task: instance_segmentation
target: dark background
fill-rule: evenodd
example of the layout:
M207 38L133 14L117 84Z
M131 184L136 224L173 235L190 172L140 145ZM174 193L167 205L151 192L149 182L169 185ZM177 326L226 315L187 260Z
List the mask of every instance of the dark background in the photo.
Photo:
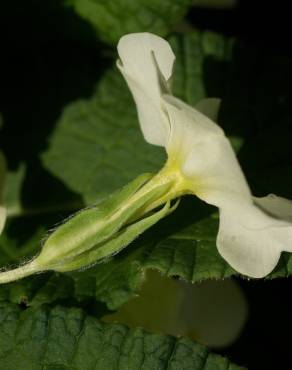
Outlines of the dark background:
M5 119L5 126L1 134L1 146L9 158L11 168L17 168L17 152L22 152L30 164L32 170L38 174L38 186L54 186L58 189L63 188L61 184L42 173L36 155L45 148L47 135L54 128L48 125L58 117L64 105L76 98L90 96L94 84L103 70L112 51L103 45L103 54L99 53L96 44L96 37L86 23L80 20L70 11L60 11L57 1L31 1L17 1L2 3L0 7L1 66L0 73L0 111ZM220 351L234 362L252 369L266 369L283 370L292 368L290 357L292 346L289 336L292 330L291 278L283 279L252 281L237 279L249 299L250 311L249 320L239 339L231 347ZM199 29L216 31L229 36L235 36L253 49L262 51L267 58L280 59L285 58L292 59L291 25L291 13L286 2L240 1L235 9L199 9L194 7L187 15L187 20ZM287 152L291 149L292 115L285 128ZM288 69L284 74L288 86L291 85L290 98L292 98L291 74ZM272 89L265 94L270 95L269 102L277 98L278 92ZM41 134L36 128L40 120L44 121L44 111L46 118ZM283 78L283 71L270 71L276 81L278 72ZM260 143L255 149L260 153L262 149L267 152L270 148L262 148ZM25 182L25 186L34 189L37 185ZM27 151L27 140L32 143L31 150ZM261 192L261 187L254 183L255 191ZM15 122L20 122L16 128ZM286 195L292 191L288 189Z

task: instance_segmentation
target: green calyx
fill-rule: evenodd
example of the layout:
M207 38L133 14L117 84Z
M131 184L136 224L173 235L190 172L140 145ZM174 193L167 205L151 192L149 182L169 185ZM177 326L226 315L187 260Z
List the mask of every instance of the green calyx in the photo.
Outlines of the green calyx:
M37 272L51 270L63 272L82 269L103 261L116 254L146 230L175 209L178 202L171 206L171 200L180 195L176 190L176 178L162 171L156 175L150 174L143 174L139 176L126 186L109 196L98 204L80 211L73 215L48 236L43 245L40 254L29 263L12 270L0 273L0 283L4 283L22 278Z

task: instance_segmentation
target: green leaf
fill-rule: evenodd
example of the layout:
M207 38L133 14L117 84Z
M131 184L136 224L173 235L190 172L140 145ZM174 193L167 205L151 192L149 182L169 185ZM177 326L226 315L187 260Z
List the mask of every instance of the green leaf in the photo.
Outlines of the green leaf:
M127 33L148 31L159 35L164 36L182 19L188 9L192 4L192 0L177 0L179 1L165 0L162 2L158 0L135 0L137 1L127 0L120 1L110 0L106 1L102 0L68 0L67 4L73 7L76 13L86 20L96 29L97 33L102 40L111 43L116 43L120 37Z
M93 369L97 370L156 369L185 370L189 369L198 370L236 370L243 369L230 363L227 359L212 353L204 346L194 342L187 338L176 338L165 335L158 335L149 333L140 328L132 329L120 324L105 324L77 309L58 307L51 309L45 308L21 310L18 306L10 304L0 304L0 357L2 369L8 370L75 369L73 370Z
M65 182L70 189L83 195L87 203L95 203L116 189L129 182L142 173L156 171L162 165L164 156L162 150L146 144L138 127L134 104L127 88L119 73L115 70L107 72L97 87L95 93L91 99L78 101L66 107L51 140L50 148L43 156L44 165L55 175Z

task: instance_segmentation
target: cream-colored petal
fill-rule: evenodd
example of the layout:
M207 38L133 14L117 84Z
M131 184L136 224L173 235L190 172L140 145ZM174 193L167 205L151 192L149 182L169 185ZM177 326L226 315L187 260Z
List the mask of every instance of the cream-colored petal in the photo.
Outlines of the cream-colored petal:
M169 123L166 116L163 111L160 104L160 97L153 94L153 97L149 94L138 85L135 81L128 77L123 74L134 98L137 110L140 127L143 134L145 140L149 143L154 145L161 146L165 147L165 144L169 135Z
M260 197L255 197L253 198L255 203L262 209L271 215L280 219L292 222L292 201L288 199L274 195L275 194L269 194L268 196L259 198Z
M163 100L167 110L171 110L169 113L170 119L174 119L171 114L174 112L178 119L178 124L183 121L189 122L187 124L196 130L199 130L197 136L204 130L204 132L214 133L224 135L224 132L220 126L213 121L206 115L197 109L192 107L181 100L171 95L163 94ZM214 114L214 106L208 113L210 115ZM200 105L207 105L202 102ZM211 101L214 99L210 99Z
M216 122L218 118L219 111L220 109L221 99L215 98L206 98L201 100L195 105L195 109L199 111L210 119L214 122Z
M169 92L169 82L172 72L175 57L168 42L158 36L148 33L133 33L122 37L119 42L118 47L119 58L117 65L124 77L131 91L137 106L138 115L141 128L146 141L152 144L157 145L164 146L169 133L169 126L162 110L160 97L162 93Z
M290 223L273 218L261 211L256 205L235 202L224 207L220 208L220 219L219 232L217 238L217 243L218 251L222 256L234 269L243 274L251 277L258 278L264 277L272 271L277 264L282 251L292 251L292 226Z
M169 140L166 147L169 157L169 161L177 161L179 167L183 175L190 180L193 192L199 197L209 203L219 207L227 202L231 202L238 199L241 199L252 203L250 191L242 171L229 141L225 136L223 130L206 116L177 99L169 96L164 96L165 107L169 118L171 129Z
M168 42L159 36L149 33L131 33L120 38L117 48L119 56L122 63L123 70L135 80L145 86L146 90L148 88L150 83L149 78L153 83L154 85L157 80L155 65L153 63L153 58L152 54L153 52L159 68L165 80L168 81L172 74L173 65L175 60L175 56Z

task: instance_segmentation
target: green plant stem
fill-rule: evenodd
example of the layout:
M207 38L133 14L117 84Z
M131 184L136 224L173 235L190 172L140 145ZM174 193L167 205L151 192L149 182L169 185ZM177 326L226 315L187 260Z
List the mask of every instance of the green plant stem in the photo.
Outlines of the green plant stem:
M25 277L37 272L42 271L42 267L38 266L35 260L34 260L29 263L19 267L18 268L6 271L0 273L0 284L2 284L18 280Z

